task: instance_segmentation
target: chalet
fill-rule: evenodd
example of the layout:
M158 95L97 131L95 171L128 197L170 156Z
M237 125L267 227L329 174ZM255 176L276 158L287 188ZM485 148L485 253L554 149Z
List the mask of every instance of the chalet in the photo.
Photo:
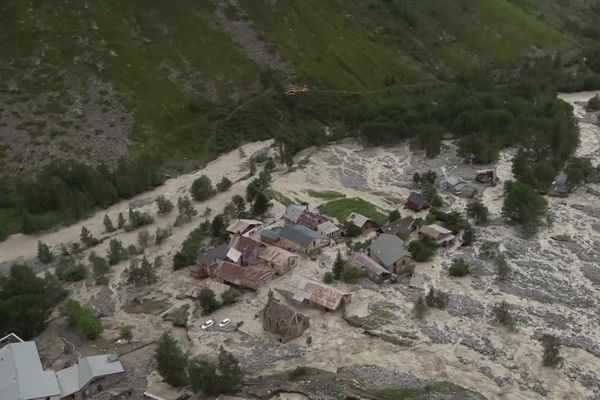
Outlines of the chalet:
M256 291L262 286L267 284L273 279L273 274L270 269L262 267L243 267L224 260L214 271L214 279L219 282L233 285L242 288L247 288Z
M280 240L280 236L278 231L273 230L269 229L263 229L260 233L260 238L262 242L270 244L275 244Z
M341 234L341 230L337 225L330 221L325 221L317 226L317 230L320 234L333 240L337 239Z
M236 235L233 238L230 243L230 247L240 252L241 255L239 264L246 266L249 265L254 265L261 264L260 255L266 246L248 237Z
M449 247L455 244L456 238L454 234L450 230L435 224L434 224L421 227L418 232L420 236L424 236L432 238L441 247Z
M408 235L414 231L417 226L416 219L410 216L408 216L395 221L390 223L386 225L379 229L380 232L386 234L399 235L403 236Z
M227 231L232 238L237 235L244 236L248 236L258 231L262 228L263 224L262 222L256 220L244 219L236 219L227 227Z
M307 211L307 207L305 206L293 204L287 207L284 215L283 218L288 224L297 224L302 214L306 211Z
M320 233L311 230L304 226L300 225L285 225L279 233L280 239L278 245L287 250L296 251L301 251L306 253L310 253L329 244L329 239L324 237Z
M268 266L275 270L278 275L283 275L289 271L297 265L298 257L297 255L281 248L273 246L267 246L262 252L260 256L261 260Z
M379 263L389 271L398 274L403 274L411 271L414 261L407 249L405 242L395 235L387 234L380 234L371 244L369 250L369 254L371 258Z
M501 180L497 177L496 170L494 169L485 169L483 170L478 170L476 171L475 180L476 182L489 185L492 186L496 186L496 184Z
M263 329L277 336L278 341L282 343L286 343L296 338L300 337L309 326L309 318L295 311L286 305L276 300L270 295L269 299L265 307L261 312L263 320Z
M366 254L358 252L353 252L350 256L347 261L351 264L361 269L364 275L371 280L377 283L380 283L384 281L389 279L394 280L395 275L391 274L390 271L383 267L371 258Z
M117 356L113 354L107 354L82 358L74 365L58 371L47 370L43 369L36 345L33 341L24 342L20 340L8 343L0 349L0 399L5 400L37 400L82 399L91 397L116 384L123 379L125 371Z
M301 275L293 274L277 291L285 297L297 303L317 308L326 311L335 311L350 301L350 294L328 285L320 281Z
M375 221L365 216L355 212L351 212L348 217L346 221L351 223L355 226L361 229L362 232L366 232L375 229L376 225Z
M415 192L412 192L409 196L404 207L410 209L415 212L419 212L426 209L430 208L430 204L423 195Z

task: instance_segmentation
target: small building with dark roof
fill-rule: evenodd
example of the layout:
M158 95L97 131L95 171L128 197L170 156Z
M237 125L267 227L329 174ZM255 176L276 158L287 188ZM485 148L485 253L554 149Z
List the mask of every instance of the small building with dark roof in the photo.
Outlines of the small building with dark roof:
M409 196L404 207L410 209L415 212L419 212L426 209L430 208L430 204L425 198L422 194L416 192L412 192Z
M414 231L415 231L417 226L416 219L411 216L407 216L396 221L389 223L385 225L379 229L380 232L385 234L400 235L408 235Z
M358 252L353 252L350 256L347 261L351 264L359 268L365 276L376 283L380 283L388 279L392 279L394 275L390 271L379 264L368 256L367 254Z
M414 261L407 249L405 242L395 235L387 234L380 234L371 244L369 251L369 256L387 269L387 270L396 274L402 274L410 271Z
M271 244L275 244L280 240L280 236L278 231L273 230L269 229L263 229L260 233L260 238L262 242Z
M232 239L230 243L231 247L237 250L241 253L241 264L245 266L250 265L254 265L261 264L260 255L266 246L248 237L236 235Z

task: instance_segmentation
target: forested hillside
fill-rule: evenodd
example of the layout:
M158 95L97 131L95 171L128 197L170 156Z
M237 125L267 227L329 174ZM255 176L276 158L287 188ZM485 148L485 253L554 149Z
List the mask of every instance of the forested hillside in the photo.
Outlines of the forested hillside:
M372 144L389 144L411 137L431 155L436 155L443 132L449 131L464 137L461 141L467 159L484 162L493 159L502 146L531 143L531 137L540 138L555 116L547 108L563 110L553 99L556 88L574 90L600 88L600 52L593 49L600 17L599 1L483 0L305 0L175 1L161 2L102 0L63 0L59 1L7 0L0 7L0 164L7 178L0 182L0 231L21 231L24 218L33 232L67 218L76 219L91 209L131 195L160 182L156 167L179 171L189 169L246 141L276 137L287 159L300 148L355 134ZM546 151L556 157L551 170L559 169L572 150L577 137L559 134ZM21 180L54 160L73 159L103 168L71 174L69 164L47 168L38 181ZM287 85L308 85L310 92L297 96L285 96ZM109 187L100 200L90 192L98 181ZM484 141L493 143L484 155L477 151ZM330 126L334 135L326 137L323 126ZM563 124L559 131L570 132L573 126ZM520 128L532 125L525 135ZM121 159L138 162L118 164Z

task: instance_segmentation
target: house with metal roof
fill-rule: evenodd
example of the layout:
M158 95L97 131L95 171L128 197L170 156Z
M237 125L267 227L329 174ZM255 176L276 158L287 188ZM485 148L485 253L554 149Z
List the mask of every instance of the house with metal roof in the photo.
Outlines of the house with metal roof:
M355 266L359 268L365 276L376 283L380 283L386 280L393 280L397 277L388 270L369 257L367 254L359 252L353 252L347 260L350 264Z
M115 384L123 378L125 370L116 355L98 355L84 358L74 365L56 372L43 369L35 341L9 343L0 349L0 400L41 400L80 399L87 398L100 392Z
M244 267L225 261L214 269L214 279L221 283L231 284L238 287L251 289L256 291L260 287L269 283L273 277L273 273L269 268L261 267Z
M453 194L460 197L473 197L477 192L476 188L468 184L467 181L460 177L454 176L449 176L446 180L446 188Z
M351 212L348 216L347 221L351 223L362 230L363 232L368 231L376 227L376 222L373 220L361 214L355 212Z
M448 247L453 245L456 240L456 236L449 230L437 224L434 224L421 227L418 232L420 236L430 237L436 242L438 246L443 247Z
M260 233L260 238L262 242L266 243L273 244L277 243L280 239L280 237L279 232L271 229L262 229Z
M317 226L316 230L322 235L331 239L337 239L341 234L341 229L334 223L330 221L325 221Z
M334 311L350 301L350 294L328 285L320 281L298 274L293 274L288 278L280 288L276 289L280 294L287 298L300 304L311 306L326 311Z
M380 232L385 234L400 235L408 235L413 232L416 228L416 219L411 216L407 216L396 221L388 223L379 229Z
M263 224L261 221L254 220L248 219L236 219L227 227L227 231L232 237L236 235L248 236L258 231L262 228Z
M395 235L387 234L380 234L371 244L369 250L369 256L391 272L398 274L406 273L411 271L414 261L407 249L405 242Z
M304 253L310 253L329 244L330 240L319 233L308 228L302 225L291 225L287 224L279 233L280 239L278 245L286 250L306 252Z
M297 224L302 214L307 210L307 206L292 204L287 207L285 213L283 217L286 222L290 224Z
M261 260L268 266L275 270L278 275L282 275L286 273L297 265L298 255L281 248L273 246L267 246L262 252L260 256Z
M309 326L309 318L295 311L290 307L274 299L270 291L269 299L265 307L261 312L263 321L263 329L275 335L280 343L286 343L296 338L300 337Z
M231 248L236 250L240 252L241 256L241 262L236 262L245 266L250 265L254 265L261 264L260 254L262 253L266 246L260 242L256 241L249 237L236 235L231 239L230 244Z

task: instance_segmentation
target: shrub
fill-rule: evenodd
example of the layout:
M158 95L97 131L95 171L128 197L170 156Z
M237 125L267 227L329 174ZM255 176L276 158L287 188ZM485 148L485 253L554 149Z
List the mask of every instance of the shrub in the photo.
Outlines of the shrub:
M465 259L457 259L453 261L451 267L450 265L449 272L450 276L457 277L462 277L467 276L470 272L470 266L463 260Z
M215 192L212 186L212 182L206 175L202 175L202 176L196 179L193 183L191 189L191 194L193 199L197 201L203 201L213 196L214 196Z
M586 108L591 111L600 111L600 95L596 95L588 101L587 106Z
M435 255L437 251L437 243L431 238L425 236L417 240L410 242L408 249L415 261L420 262L425 262L431 260Z
M110 217L106 214L104 217L103 222L105 228L105 232L108 233L114 232L116 230Z
M511 330L515 329L516 324L514 319L510 312L510 308L508 304L504 301L501 303L496 305L494 309L494 313L498 322L506 327Z
M174 207L173 203L169 200L163 195L161 195L156 198L156 201L158 209L158 214L161 215L166 215L170 213Z
M138 286L149 285L156 282L157 278L155 270L150 262L144 256L141 261L135 260L131 260L129 268L125 270L125 274L128 284L132 284Z
M217 182L216 188L218 192L224 192L228 190L232 185L232 181L227 178L228 177L223 177L221 181L218 184Z
M389 213L388 217L388 221L390 222L394 222L400 219L401 217L400 212L397 210L393 210Z
M511 271L510 267L507 261L505 256L501 255L498 259L497 264L497 279L501 281L505 281L509 276Z
M354 284L354 283L358 282L361 277L362 274L360 269L354 266L355 265L346 264L343 268L340 278L343 281L350 284Z
M95 252L91 252L88 258L92 265L92 270L95 277L102 276L110 271L110 267L106 259L102 257L97 255Z
M172 235L172 232L170 228L163 228L157 227L155 235L155 244L158 245L162 244L166 239Z
M87 337L88 339L93 340L97 338L103 331L103 327L98 318L96 318L90 310L81 306L80 303L70 298L63 307L63 314L68 320L71 326L72 326L79 332Z
M122 244L119 240L115 239L111 239L109 243L109 247L107 257L109 265L115 265L128 257L127 251L124 248Z
M241 298L241 292L234 288L230 288L222 294L221 298L224 305L227 305L232 304L236 302Z
M467 225L464 230L462 237L462 246L469 246L475 241L476 237L474 229L469 225Z
M131 327L129 326L121 326L119 330L119 335L120 339L125 340L129 343L130 343L133 337L133 332Z
M137 242L139 247L142 252L150 245L153 240L153 239L149 232L145 229L138 231L137 240Z
M118 228L120 229L125 227L126 223L126 221L122 213L120 212L118 215Z
M329 271L324 274L323 281L324 283L329 284L333 283L335 280L335 276L331 271L330 273Z
M57 277L61 280L68 282L75 282L80 281L86 278L88 272L86 267L81 263L70 257L66 257L60 259L56 268L55 272Z
M427 311L427 305L423 296L419 296L419 297L415 303L412 311L414 316L418 319L423 319Z
M489 218L489 211L487 207L479 200L475 200L470 202L467 206L467 214L470 218L474 218L477 224L479 225L487 223Z
M562 357L560 355L560 341L556 336L548 334L544 334L541 339L543 346L544 350L543 359L543 365L547 367L554 367L558 365L562 361Z
M51 263L54 257L48 246L44 243L40 241L38 241L37 246L37 257L39 261L45 264Z
M442 291L431 288L426 297L425 296L425 301L428 307L433 307L437 308L442 309L446 308L448 301L448 295Z
M150 214L143 212L137 210L129 209L129 224L124 227L127 232L133 231L145 225L152 224L154 221L153 217Z
M211 290L207 288L203 288L200 292L200 305L203 311L203 315L206 315L218 309L221 305L216 299L215 293Z
M360 236L362 234L362 230L350 221L347 221L344 225L344 230L345 234L348 238L352 238Z
M88 247L93 247L97 245L100 241L92 235L90 231L84 226L83 226L81 230L80 239L81 242Z

